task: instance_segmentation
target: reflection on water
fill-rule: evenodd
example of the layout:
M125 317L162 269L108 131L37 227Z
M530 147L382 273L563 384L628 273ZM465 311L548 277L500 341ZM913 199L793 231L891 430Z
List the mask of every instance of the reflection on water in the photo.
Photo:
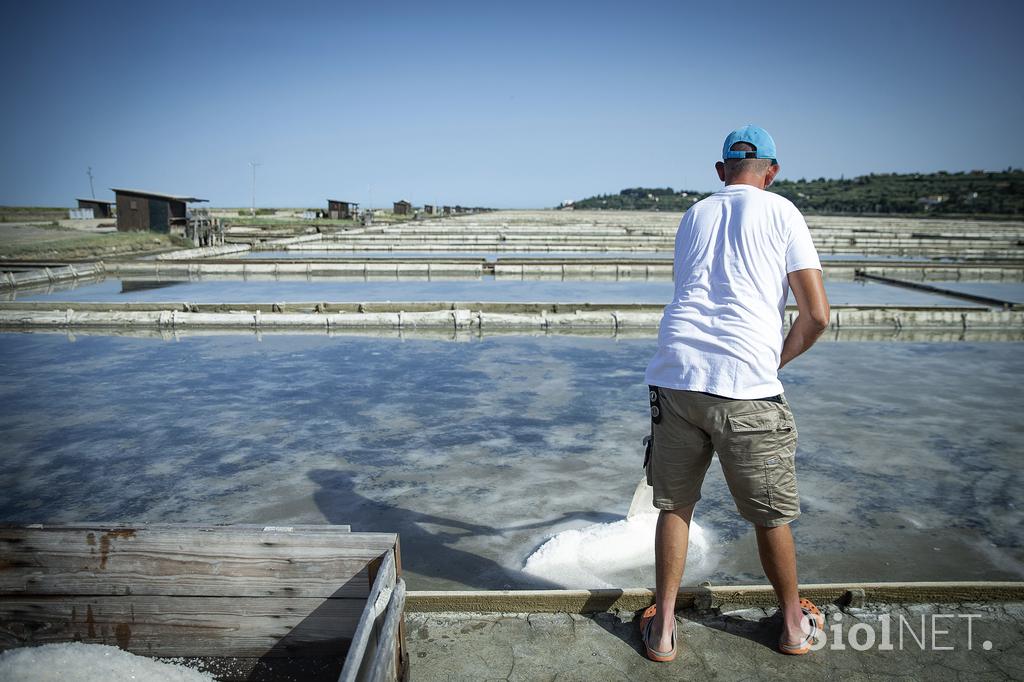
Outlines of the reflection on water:
M121 293L126 294L143 291L148 291L156 289L166 288L177 284L173 282L163 281L135 280L125 279L121 281Z
M96 302L128 301L209 303L288 302L470 301L489 302L632 303L665 304L672 298L673 286L670 278L608 280L514 279L481 277L454 279L391 279L375 278L354 280L322 279L317 280L229 279L164 280L157 282L110 278L97 282L54 287L45 291L10 293L11 300L89 301ZM832 305L965 305L964 300L867 281L826 281L826 289Z
M906 261L929 262L954 262L956 258L903 255L867 254L824 254L819 254L821 261L878 261L882 262L895 261L903 262Z
M558 532L591 528L591 538L616 537L615 528L599 533L596 524L612 524L624 518L641 471L640 440L649 427L643 373L655 340L575 337L485 337L458 343L434 340L324 336L188 337L175 341L121 337L2 334L0 338L0 457L0 520L15 522L94 520L350 524L357 530L398 530L401 534L406 575L412 589L552 585L553 577L535 578L521 571L528 557ZM797 528L803 581L977 579L1023 579L1024 501L1020 471L1024 425L1016 412L1021 400L1022 343L866 343L821 344L782 373L800 428L798 466L805 513ZM695 518L715 541L714 560L687 574L688 583L707 578L717 582L762 580L749 527L737 516L718 467L713 465ZM653 585L650 562L639 552L617 562L614 573ZM584 556L606 556L609 548L593 545Z
M316 251L303 249L284 251L253 251L242 254L227 255L222 258L270 259L277 260L310 259L329 259L334 260L347 258L370 259L418 260L425 259L433 260L450 258L465 259L482 259L493 262L497 260L513 260L521 258L568 259L580 260L609 259L622 260L645 259L661 259L671 263L673 251L595 251L591 252L569 251L516 252L512 251L498 253L491 251L395 251L330 250Z
M928 285L964 293L992 298L1015 303L1024 303L1024 282L966 282L928 281Z

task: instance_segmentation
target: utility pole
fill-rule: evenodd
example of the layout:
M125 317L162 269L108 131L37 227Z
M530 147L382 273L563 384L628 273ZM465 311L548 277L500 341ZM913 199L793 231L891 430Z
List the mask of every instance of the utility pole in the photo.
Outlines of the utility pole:
M251 213L252 217L255 217L256 213L256 166L263 165L255 161L251 161L250 165L252 169L252 206Z
M95 200L95 196L93 182L93 175L92 170L90 165L87 170L87 174L89 178L90 186L91 197Z

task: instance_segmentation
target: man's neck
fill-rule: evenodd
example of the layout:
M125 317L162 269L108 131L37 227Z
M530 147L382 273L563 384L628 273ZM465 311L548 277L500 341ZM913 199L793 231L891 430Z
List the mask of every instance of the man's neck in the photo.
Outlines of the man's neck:
M765 189L763 178L757 178L741 177L726 182L726 187L737 185L748 185L760 189Z

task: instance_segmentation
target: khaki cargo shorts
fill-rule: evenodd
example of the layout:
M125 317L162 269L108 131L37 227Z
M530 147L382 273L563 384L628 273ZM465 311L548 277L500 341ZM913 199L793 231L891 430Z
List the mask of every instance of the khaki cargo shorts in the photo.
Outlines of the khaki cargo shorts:
M715 451L718 455L728 486L741 516L757 525L770 527L788 524L800 515L795 465L797 434L794 417L787 403L762 400L735 400L702 393L656 387L655 391L660 419L652 422L652 446L647 468L647 480L653 487L655 508L670 510L692 505L701 498L701 487Z

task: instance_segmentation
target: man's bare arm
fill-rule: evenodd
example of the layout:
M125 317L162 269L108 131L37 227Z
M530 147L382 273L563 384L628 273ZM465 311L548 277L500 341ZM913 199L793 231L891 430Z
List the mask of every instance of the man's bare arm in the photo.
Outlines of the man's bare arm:
M811 268L800 270L789 273L788 280L798 306L798 314L784 342L780 362L780 369L812 346L828 326L830 318L830 309L823 283L821 270Z

